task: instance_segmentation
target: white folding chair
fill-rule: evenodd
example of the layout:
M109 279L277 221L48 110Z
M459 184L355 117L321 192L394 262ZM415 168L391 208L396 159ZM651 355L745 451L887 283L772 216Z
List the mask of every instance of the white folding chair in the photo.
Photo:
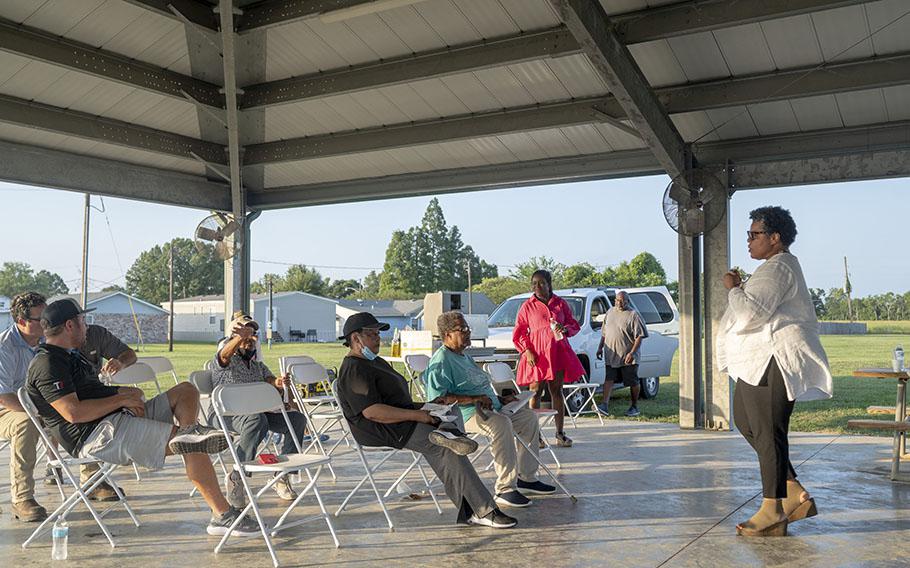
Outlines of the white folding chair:
M493 387L499 395L505 387L514 389L516 393L522 391L517 383L513 369L507 364L503 362L492 362L484 364L484 370L490 375ZM541 430L546 425L550 418L555 417L557 411L550 409L535 409L531 409L537 415ZM544 449L549 452L556 465L557 469L561 469L561 464L559 460L545 436L541 435L540 439L544 444Z
M305 455L301 453L279 456L278 464L262 464L257 460L241 463L232 435L225 422L225 417L231 416L257 414L268 412L281 412L297 450L301 452L301 446L288 417L284 404L276 389L268 383L252 383L216 387L212 394L213 407L221 429L226 435L229 449L234 460L234 469L240 473L240 478L249 501L247 505L213 551L217 554L227 542L233 530L247 512L252 509L275 567L279 564L271 538L282 530L320 519L325 521L336 547L340 546L331 518L326 510L317 485L322 466L330 464L330 458L322 455ZM290 473L305 471L310 481L271 528L264 522L258 501L262 495ZM290 522L285 522L295 507L311 489L322 513ZM275 474L258 492L253 493L247 473L271 473Z
M90 458L63 457L63 455L42 424L36 408L24 386L17 391L17 396L30 421L38 431L44 447L51 457L48 464L62 473L62 479L58 479L58 487L63 501L32 533L21 546L25 549L32 541L49 529L58 518L64 518L81 500L85 505L112 547L115 547L115 541L102 518L115 507L123 505L135 526L139 527L140 523L129 504L125 496L114 481L113 473L117 465ZM97 511L87 496L105 481L115 490L119 499L101 512ZM97 463L100 467L84 482L80 482L78 472L75 476L69 467ZM63 488L65 481L75 490L67 496Z
M342 417L341 411L333 394L326 369L316 362L298 363L290 365L287 372L293 382L294 386L291 390L298 408L305 416L311 440L303 453L307 453L312 448L316 448L321 455L331 456L340 444L344 442L350 445L347 434L341 429L341 435L327 452L324 446L320 436L339 423ZM313 384L319 384L323 386L324 391L331 394L303 397L303 391ZM333 480L337 480L336 473L330 464L328 467Z
M408 450L400 450L390 447L369 447L360 445L350 432L350 425L343 416L340 423L346 434L350 437L351 446L358 456L363 466L365 474L346 497L334 514L338 516L347 508L350 501L361 488L368 481L386 519L390 532L394 530L394 524L387 509L385 501L389 496L404 480L410 471L417 468L424 486L431 497L439 514L442 514L442 510L428 479L420 463L423 459L421 454ZM381 495L374 478L374 474L391 458L402 451L409 451L412 458L411 464L398 477L385 493ZM372 453L381 452L385 454L376 464L371 465L366 456L367 452Z
M577 418L585 414L595 414L603 426L604 424L602 412L595 402L595 397L596 391L602 386L595 383L589 383L587 375L582 375L577 382L563 385L562 392L566 414L572 422L574 427L577 428ZM577 396L582 402L574 413L569 404L569 397Z
M212 424L209 420L212 410L211 394L214 389L212 381L212 372L209 370L199 370L191 372L188 381L195 386L199 392L200 400L198 419L199 423L205 425L212 427L219 427L217 423ZM229 474L223 460L222 454L218 454L214 456L213 461L219 464L226 479ZM197 490L194 486L189 495L190 497L194 496Z
M282 375L290 371L290 366L300 364L316 363L315 359L309 356L303 355L299 355L297 356L285 356L279 358L279 370Z
M137 361L137 362L111 375L107 382L111 386L138 386L144 383L154 383L158 395L163 392L157 378L157 375L151 366L144 362Z
M428 367L430 358L424 354L410 354L404 356L404 362L405 370L409 380L412 398L415 394L426 402L426 390L423 382L422 375Z
M136 362L141 362L146 364L152 368L156 375L170 373L174 381L175 385L179 384L179 378L171 361L167 357L159 356L150 356L148 357L139 357Z

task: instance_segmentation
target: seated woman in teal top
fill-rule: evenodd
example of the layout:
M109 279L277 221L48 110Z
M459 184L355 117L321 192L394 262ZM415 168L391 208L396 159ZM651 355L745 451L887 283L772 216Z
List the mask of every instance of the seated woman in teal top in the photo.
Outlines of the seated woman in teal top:
M428 400L444 404L457 403L462 414L467 432L482 434L490 439L497 479L495 491L495 502L501 506L526 507L532 503L524 494L552 494L556 487L537 481L539 424L536 414L527 406L509 415L497 412L508 399L502 400L496 395L490 379L464 351L470 344L470 330L460 312L451 311L441 314L436 323L444 345L434 354L424 375ZM525 443L516 444L516 436Z

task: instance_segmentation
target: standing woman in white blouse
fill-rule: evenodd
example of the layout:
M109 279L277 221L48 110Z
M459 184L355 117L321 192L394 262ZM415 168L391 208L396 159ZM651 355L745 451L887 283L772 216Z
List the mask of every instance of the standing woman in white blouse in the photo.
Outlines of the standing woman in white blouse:
M747 235L749 253L753 259L764 261L745 284L734 269L724 275L724 285L729 291L729 304L722 321L717 347L718 366L736 380L733 408L735 426L758 454L763 490L763 500L760 510L748 520L737 525L737 534L745 536L786 536L788 523L816 515L815 501L796 478L796 473L789 459L788 429L795 401L827 399L832 396L833 386L826 355L819 340L816 315L798 259L788 251L798 232L789 211L778 207L763 207L750 212L752 223Z

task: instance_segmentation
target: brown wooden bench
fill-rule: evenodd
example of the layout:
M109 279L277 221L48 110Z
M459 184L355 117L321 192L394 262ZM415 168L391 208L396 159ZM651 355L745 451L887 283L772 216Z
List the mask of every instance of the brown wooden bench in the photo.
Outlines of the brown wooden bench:
M901 457L900 452L900 440L902 433L910 431L910 421L878 420L856 419L858 420L849 420L847 424L847 428L866 430L873 430L890 431L894 432L894 437L891 472L890 479L897 480L899 473L899 469Z
M905 432L910 430L910 422L906 421L895 421L858 419L856 420L849 420L847 424L848 428L861 429L895 431Z
M865 409L868 414L872 414L895 415L896 411L895 406L869 406Z

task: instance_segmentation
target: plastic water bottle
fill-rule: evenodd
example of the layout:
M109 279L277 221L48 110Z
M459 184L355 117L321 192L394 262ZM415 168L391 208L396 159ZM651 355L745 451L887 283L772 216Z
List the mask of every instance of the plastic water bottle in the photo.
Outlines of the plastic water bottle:
M894 350L893 359L893 367L895 372L901 372L904 368L904 351L901 345L897 345Z
M52 529L53 543L51 556L53 560L66 560L68 556L68 525L64 518L60 517L55 522Z
M553 333L556 341L560 341L564 339L564 333L557 328L558 323L552 316L550 319L550 326Z

